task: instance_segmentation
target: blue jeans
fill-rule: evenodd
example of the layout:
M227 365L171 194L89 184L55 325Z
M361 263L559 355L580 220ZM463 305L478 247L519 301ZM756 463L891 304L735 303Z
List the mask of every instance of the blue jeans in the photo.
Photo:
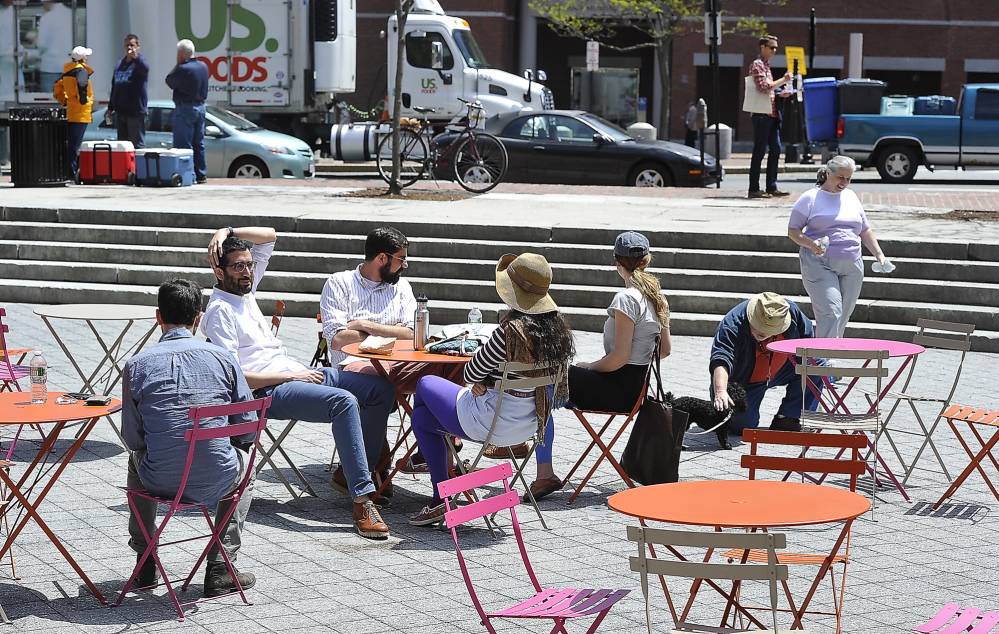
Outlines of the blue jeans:
M117 139L120 141L131 141L135 149L140 149L145 148L145 114L127 114L115 113L115 121L117 133Z
M809 250L801 250L800 255L800 266L803 284L810 298L815 319L815 337L820 338L835 338L842 337L860 295L864 279L864 268L862 259L846 260L817 256Z
M205 180L207 167L204 140L205 114L205 104L176 104L172 115L173 137L173 144L174 148L193 149L193 158L195 175L198 180Z
M292 381L258 390L254 395L259 398L261 394L272 397L272 403L267 413L269 418L331 423L333 435L347 482L353 498L369 494L376 490L369 473L377 463L382 444L385 439L388 416L395 401L395 387L384 378L329 368L319 368L325 375L323 384Z
M809 388L802 399L801 377L796 374L792 363L786 362L770 380L744 385L747 393L747 411L734 414L728 424L729 430L733 433L741 433L743 429L751 428L755 429L759 426L760 408L764 396L770 388L786 386L784 397L776 415L792 418L800 418L803 408L813 412L818 404L818 396ZM820 377L813 377L808 379L820 393L823 385ZM713 385L710 390L710 399L714 399ZM824 365L825 361L821 359L820 364Z
M776 190L780 156L782 150L780 139L780 119L762 113L754 113L751 117L754 135L754 143L749 174L749 192L760 191L760 176L763 157L768 154L766 177L766 191Z
M67 147L68 161L71 177L75 177L78 171L79 165L79 154L84 135L88 126L87 123L70 122L68 126Z

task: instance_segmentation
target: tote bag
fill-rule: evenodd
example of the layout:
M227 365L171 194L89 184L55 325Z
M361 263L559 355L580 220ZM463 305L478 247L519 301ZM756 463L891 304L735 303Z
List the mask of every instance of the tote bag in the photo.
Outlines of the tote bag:
M753 76L749 75L744 78L745 82L745 94L743 107L743 111L753 113L772 114L773 110L773 105L771 101L771 92L761 93L757 88Z
M659 358L657 353L656 358L650 365L650 379L653 372L656 380L656 390L646 394L620 461L621 466L633 481L646 485L679 481L679 463L684 433L687 427L687 413L672 408L663 391L659 365ZM658 351L658 344L654 349Z

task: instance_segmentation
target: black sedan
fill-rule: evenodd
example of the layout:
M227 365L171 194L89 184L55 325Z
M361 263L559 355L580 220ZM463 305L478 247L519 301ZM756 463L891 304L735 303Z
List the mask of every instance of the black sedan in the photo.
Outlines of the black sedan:
M705 154L703 167L699 151L680 144L662 141L637 140L617 126L593 114L582 111L525 111L498 114L484 123L484 130L500 138L509 153L509 168L503 180L508 182L603 185L621 185L647 187L688 186L698 187L715 183L717 177L715 157Z

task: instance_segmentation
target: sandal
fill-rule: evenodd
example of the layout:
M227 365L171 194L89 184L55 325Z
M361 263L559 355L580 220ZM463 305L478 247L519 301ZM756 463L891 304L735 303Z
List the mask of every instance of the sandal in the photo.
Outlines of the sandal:
M563 488L564 484L562 480L556 476L533 481L530 486L530 490L535 500L539 500L555 492L559 491Z
M412 455L410 458L404 460L400 459L397 463L398 470L403 473L410 474L428 474L429 470L428 465L424 462L414 462Z

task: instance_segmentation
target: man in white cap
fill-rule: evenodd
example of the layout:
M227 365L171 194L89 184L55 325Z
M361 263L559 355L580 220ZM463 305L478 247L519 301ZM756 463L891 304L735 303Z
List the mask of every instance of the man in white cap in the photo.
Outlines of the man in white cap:
M92 49L77 45L70 54L72 61L65 64L63 75L54 83L53 96L65 108L69 127L67 139L68 160L72 176L75 178L78 168L78 155L87 126L92 120L93 93L90 78L94 71L87 64L87 58L93 53Z
M764 292L734 307L721 321L712 345L709 366L712 378L711 392L715 407L720 411L734 406L727 389L729 382L738 383L746 389L748 409L744 412L734 414L728 425L730 432L738 433L747 428L755 428L759 426L760 407L765 394L770 388L786 386L785 395L769 428L784 431L800 431L800 414L803 409L814 410L819 399L810 389L803 400L800 380L788 356L770 352L766 346L773 341L814 337L812 323L795 304L772 292ZM821 382L815 381L815 386L821 390Z

